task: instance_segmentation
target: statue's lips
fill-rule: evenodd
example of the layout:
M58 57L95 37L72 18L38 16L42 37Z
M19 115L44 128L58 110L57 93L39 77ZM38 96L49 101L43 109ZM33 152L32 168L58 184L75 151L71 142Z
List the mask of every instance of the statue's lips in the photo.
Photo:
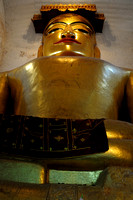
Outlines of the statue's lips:
M74 39L70 38L64 38L66 39L62 39L54 43L54 44L58 44L63 42L64 43L74 43L81 44L81 43Z

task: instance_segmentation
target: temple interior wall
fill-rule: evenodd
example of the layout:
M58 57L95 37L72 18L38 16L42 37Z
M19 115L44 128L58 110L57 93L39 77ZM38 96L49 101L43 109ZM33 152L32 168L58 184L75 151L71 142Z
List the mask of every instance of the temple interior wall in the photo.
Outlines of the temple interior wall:
M10 70L17 67L22 65L27 62L37 57L37 50L41 42L42 34L35 34L34 28L31 19L34 14L39 13L40 5L54 3L52 4L61 3L71 3L67 0L59 0L61 1L53 0L55 1L49 0L0 0L0 26L4 27L3 24L5 19L5 29L0 27L0 61L2 57L2 61L0 63L0 71ZM102 34L99 33L96 35L97 39L97 44L101 51L101 59L105 60L115 65L120 67L131 68L133 69L133 20L133 1L131 0L83 0L76 0L70 2L73 3L95 3L97 7L97 12L103 12L106 18ZM5 38L5 44L3 49L4 36ZM3 56L1 55L3 51Z
M3 0L0 0L0 63L1 65L4 50L5 35L5 20L4 9Z

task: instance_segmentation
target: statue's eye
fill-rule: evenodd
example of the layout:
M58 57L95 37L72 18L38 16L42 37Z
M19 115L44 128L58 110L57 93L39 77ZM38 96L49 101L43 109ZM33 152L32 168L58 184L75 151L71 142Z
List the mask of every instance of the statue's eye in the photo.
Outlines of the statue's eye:
M53 33L56 31L62 29L60 28L56 28L54 29L53 29L49 31L48 30L48 34Z
M89 34L90 32L83 29L75 29L73 30L77 30L83 33Z

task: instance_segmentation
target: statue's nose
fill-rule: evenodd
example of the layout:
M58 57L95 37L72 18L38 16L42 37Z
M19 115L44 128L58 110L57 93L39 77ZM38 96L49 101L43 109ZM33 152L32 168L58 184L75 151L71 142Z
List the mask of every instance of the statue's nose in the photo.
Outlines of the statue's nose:
M71 26L67 25L69 26L66 26L66 27L63 31L61 35L62 40L64 38L70 38L75 39L75 34L72 29Z

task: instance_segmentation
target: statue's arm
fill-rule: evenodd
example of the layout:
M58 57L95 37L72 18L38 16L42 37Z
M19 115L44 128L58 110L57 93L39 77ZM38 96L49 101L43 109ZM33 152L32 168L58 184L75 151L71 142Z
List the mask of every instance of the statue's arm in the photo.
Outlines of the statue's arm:
M127 94L127 101L128 109L130 117L131 122L133 123L133 72L131 72L128 80L126 92Z
M0 73L0 113L5 113L7 109L8 100L9 96L9 91L8 82L7 73Z
M105 127L108 139L132 139L133 141L133 124L128 122L117 120L107 119L105 120L104 121Z

